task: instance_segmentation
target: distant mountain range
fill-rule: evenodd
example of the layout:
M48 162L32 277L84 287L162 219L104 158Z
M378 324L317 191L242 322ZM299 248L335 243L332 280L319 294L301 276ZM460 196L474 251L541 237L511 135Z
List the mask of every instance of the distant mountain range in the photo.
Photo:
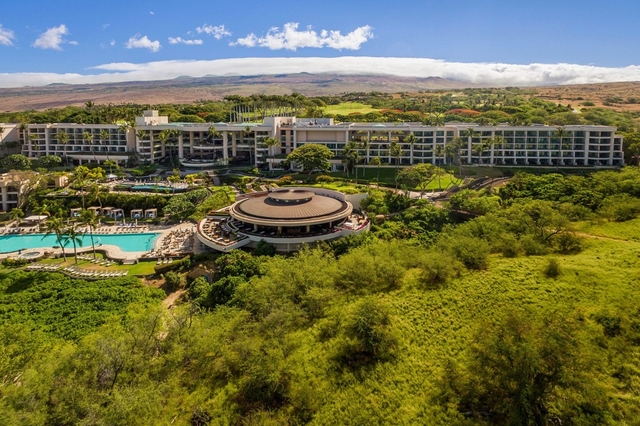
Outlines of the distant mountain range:
M113 103L118 104L128 102L142 104L175 103L187 103L205 99L219 99L230 94L249 95L258 93L265 94L285 94L296 92L309 96L331 95L350 92L412 92L439 89L459 89L479 86L465 82L449 80L438 77L418 78L410 78L385 75L347 75L298 73L271 75L207 77L196 78L190 77L180 77L171 80L83 85L53 84L43 87L0 88L0 107L4 111L29 110L39 110L70 105L82 105L89 100L97 104Z
M313 74L305 73L246 76L234 75L196 78L183 76L170 80L77 85L57 84L41 87L0 88L0 107L2 111L37 110L73 105L83 105L89 100L96 104L121 103L153 104L166 103L189 103L200 100L218 100L227 95L276 94L285 94L296 92L309 96L334 95L344 93L376 91L390 93L435 90L457 90L482 86L462 81L449 80L438 77L417 78L380 75ZM578 105L587 100L594 102L596 106L602 106L623 111L640 111L640 82L622 82L594 84L541 86L530 88L535 95L554 102Z

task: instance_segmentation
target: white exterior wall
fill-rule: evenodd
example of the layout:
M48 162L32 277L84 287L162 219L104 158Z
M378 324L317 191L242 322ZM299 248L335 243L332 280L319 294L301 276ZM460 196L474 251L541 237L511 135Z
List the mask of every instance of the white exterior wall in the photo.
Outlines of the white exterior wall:
M214 123L218 135L212 138L209 134L210 123L168 123L167 116L158 116L157 111L145 111L144 116L137 119L138 126L129 129L126 135L122 134L117 125L45 124L29 125L30 142L22 147L23 153L33 159L43 155L63 155L64 148L55 138L57 131L64 129L70 136L66 149L68 157L83 162L95 161L102 162L107 159L126 160L130 151L137 151L144 160L157 162L172 155L174 159L204 167L226 163L231 157L251 158L256 167L267 162L267 149L260 144L264 138L273 137L281 141L282 146L269 155L287 154L302 144L313 143L326 145L339 159L347 142L367 140L369 147L361 150L360 155L367 164L372 157L380 157L383 164L395 164L396 159L389 155L389 147L394 142L400 144L404 154L399 158L401 166L420 163L447 164L446 156L438 156L436 152L449 144L457 137L461 137L466 143L460 153L462 164L532 166L623 166L622 136L616 134L616 128L608 126L566 126L568 146L561 151L553 136L557 127L540 125L524 126L478 126L472 123L450 123L440 127L423 125L419 123L353 123L333 124L333 120L317 119L297 119L293 117L275 117L265 119L264 123L248 127L244 124ZM170 139L171 146L167 146L158 139L159 132L167 129L178 130L179 135ZM503 137L503 144L490 146L481 155L474 148L496 136ZM81 138L85 131L91 132L95 138L89 147ZM102 128L110 132L110 138L103 143L99 140ZM147 138L140 142L134 133L139 130L147 131ZM464 135L469 127L479 134L471 140ZM409 134L416 136L416 143L412 146L404 142ZM16 125L10 132L19 132Z

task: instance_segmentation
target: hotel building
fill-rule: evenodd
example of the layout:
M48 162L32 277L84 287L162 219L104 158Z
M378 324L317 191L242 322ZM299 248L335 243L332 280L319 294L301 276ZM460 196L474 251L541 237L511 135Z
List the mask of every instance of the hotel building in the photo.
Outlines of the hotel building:
M593 125L564 125L565 135L561 140L556 136L558 127L544 125L512 126L508 125L480 126L473 123L448 123L442 126L429 126L417 123L334 123L332 119L325 118L267 117L260 123L169 123L167 117L158 115L158 111L145 111L144 116L136 118L136 127L127 129L117 125L68 124L33 124L28 126L28 138L21 134L23 154L33 159L45 155L65 155L76 164L114 160L122 164L134 153L141 162L158 162L171 158L190 168L204 168L228 163L231 159L244 160L256 166L276 167L293 149L308 143L325 145L335 154L331 167L335 170L342 168L340 157L347 143L357 141L361 145L360 155L367 164L371 158L380 157L382 164L395 164L396 159L389 154L389 147L394 143L401 145L402 153L398 160L402 166L419 163L446 164L451 161L450 155L445 155L445 148L459 138L463 140L458 155L463 164L502 166L582 166L619 167L624 165L622 136L616 133L616 127ZM268 149L263 141L271 136L280 142L280 146ZM69 137L66 144L61 143L59 135L63 130ZM408 143L408 135L416 136L413 144Z

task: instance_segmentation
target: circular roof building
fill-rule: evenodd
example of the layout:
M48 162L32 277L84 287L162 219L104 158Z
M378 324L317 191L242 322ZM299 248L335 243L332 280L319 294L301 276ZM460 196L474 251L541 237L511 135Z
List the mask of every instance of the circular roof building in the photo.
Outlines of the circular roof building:
M335 239L351 233L369 231L370 222L362 215L356 212L345 194L335 191L318 188L279 188L265 192L254 193L239 197L238 201L226 209L226 213L216 212L200 222L198 226L198 238L205 245L220 251L225 251L244 246L255 247L260 240L275 245L277 251L288 251L297 250L300 245Z

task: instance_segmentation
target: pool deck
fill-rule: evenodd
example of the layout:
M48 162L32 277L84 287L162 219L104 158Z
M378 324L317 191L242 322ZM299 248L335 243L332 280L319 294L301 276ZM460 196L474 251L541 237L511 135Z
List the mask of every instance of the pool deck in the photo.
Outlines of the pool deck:
M135 263L149 252L144 251L136 252L124 252L120 247L113 245L103 245L99 247L96 245L96 251L104 252L109 259L120 261L124 263ZM150 226L142 232L149 232L161 234L157 238L153 249L159 249L163 241L171 232L181 230L194 230L196 225L190 222L186 222L170 226ZM62 249L57 249L42 247L22 250L22 255L34 252L46 252L59 257L62 253ZM122 227L112 226L101 226L94 235L99 234L127 235L116 231L123 229ZM0 260L19 257L17 252L0 254ZM85 253L89 253L93 251L92 246L87 246L76 249L78 254ZM67 256L74 256L74 252L72 246L64 249Z

